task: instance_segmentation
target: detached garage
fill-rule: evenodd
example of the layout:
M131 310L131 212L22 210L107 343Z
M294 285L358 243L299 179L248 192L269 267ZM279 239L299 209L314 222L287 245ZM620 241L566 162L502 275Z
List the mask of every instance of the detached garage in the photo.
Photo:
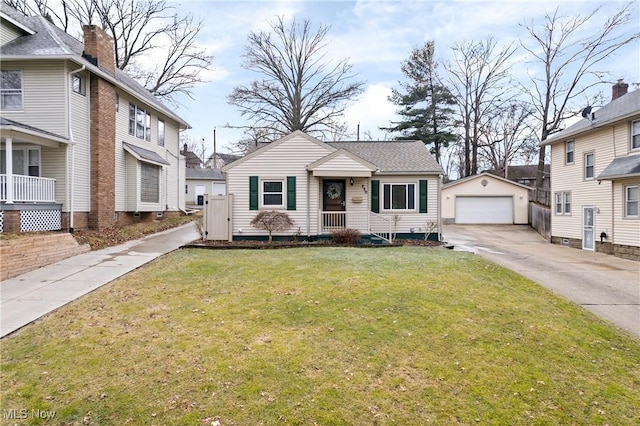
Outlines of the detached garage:
M528 224L529 187L488 173L482 174L461 179L443 186L441 194L442 218L444 223L467 224Z

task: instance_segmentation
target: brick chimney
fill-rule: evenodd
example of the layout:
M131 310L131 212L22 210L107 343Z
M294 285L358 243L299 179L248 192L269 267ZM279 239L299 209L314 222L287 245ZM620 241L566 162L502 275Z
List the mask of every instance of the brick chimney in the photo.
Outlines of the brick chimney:
M623 79L619 79L616 84L615 83L612 87L612 100L614 100L626 94L628 89L628 84L624 83Z
M94 25L83 25L84 49L83 56L95 65L108 72L113 75L115 72L115 57L113 40L109 35L100 28Z
M115 167L116 115L115 111L116 89L112 83L102 78L98 74L90 73L90 136L91 198L89 218L89 227L93 229L104 229L115 225ZM113 75L115 71L115 61L114 46L111 38L100 27L92 26L83 26L84 36L84 57L102 70Z

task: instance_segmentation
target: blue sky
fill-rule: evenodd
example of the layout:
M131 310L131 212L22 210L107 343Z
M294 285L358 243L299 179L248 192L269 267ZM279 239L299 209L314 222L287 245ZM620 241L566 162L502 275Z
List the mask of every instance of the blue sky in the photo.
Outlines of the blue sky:
M329 25L327 58L348 58L361 80L366 81L365 92L344 113L353 134L359 122L361 135L367 130L375 139L383 139L386 134L377 127L386 126L394 119L395 106L387 101L387 97L402 78L400 66L412 49L423 46L427 40L435 40L437 57L447 59L452 44L494 37L500 44L519 43L519 38L528 36L519 24L543 19L545 11L552 12L557 6L565 14L585 14L602 4L604 12L618 10L627 2L563 1L437 1L433 0L411 1L391 0L325 1L270 1L168 0L181 12L191 13L197 20L201 19L206 23L199 42L213 57L213 66L204 76L208 81L194 89L194 99L180 98L182 105L175 111L193 127L187 134L194 141L204 140L212 152L214 126L219 152L230 152L232 146L242 135L241 131L225 128L225 124L238 125L247 124L235 108L227 104L226 97L236 85L248 83L260 75L241 69L242 56L249 31L269 30L269 24L278 16L300 20L308 18L315 25ZM640 43L634 43L603 63L598 69L613 73L612 82L621 77L628 83L640 83ZM523 82L530 64L521 55L513 62L512 73ZM633 24L628 27L627 33L637 32L640 27L640 3L635 1ZM610 97L610 86L599 87ZM594 20L598 25L603 20Z

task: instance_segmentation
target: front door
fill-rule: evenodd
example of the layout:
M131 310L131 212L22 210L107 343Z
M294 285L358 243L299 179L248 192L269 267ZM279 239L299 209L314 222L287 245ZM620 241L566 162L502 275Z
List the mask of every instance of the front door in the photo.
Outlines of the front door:
M583 212L582 247L584 250L595 251L595 207L583 207Z
M337 229L340 228L344 228L346 224L345 215L344 213L346 209L345 186L345 180L323 180L323 205L324 219L324 226Z

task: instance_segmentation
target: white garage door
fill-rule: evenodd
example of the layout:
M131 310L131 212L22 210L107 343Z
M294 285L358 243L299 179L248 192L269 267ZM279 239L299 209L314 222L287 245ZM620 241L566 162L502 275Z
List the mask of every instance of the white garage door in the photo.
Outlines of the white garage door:
M490 197L457 196L455 200L455 223L460 224L514 224L513 211L513 197L506 196L502 197L498 196Z

